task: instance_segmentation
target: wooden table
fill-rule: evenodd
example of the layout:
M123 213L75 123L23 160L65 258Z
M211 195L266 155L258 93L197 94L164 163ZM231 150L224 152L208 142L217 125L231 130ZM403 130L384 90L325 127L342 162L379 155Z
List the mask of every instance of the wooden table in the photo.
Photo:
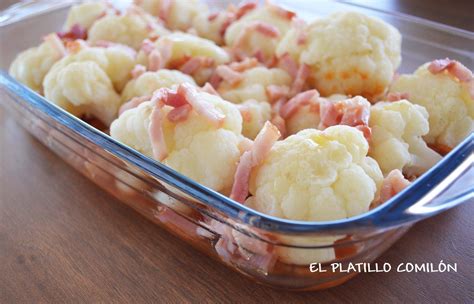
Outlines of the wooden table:
M464 205L416 225L412 230L381 257L377 262L395 265L404 262L422 263L443 261L458 264L458 273L390 273L361 274L342 286L319 292L297 293L276 290L259 285L217 263L148 221L135 212L101 190L66 164L17 125L0 106L0 303L119 302L266 302L400 302L474 302L474 209L472 204ZM456 8L460 16L470 12L458 4L446 2L441 2L448 7L454 23L459 22L452 10ZM440 17L444 11L442 5L437 12Z

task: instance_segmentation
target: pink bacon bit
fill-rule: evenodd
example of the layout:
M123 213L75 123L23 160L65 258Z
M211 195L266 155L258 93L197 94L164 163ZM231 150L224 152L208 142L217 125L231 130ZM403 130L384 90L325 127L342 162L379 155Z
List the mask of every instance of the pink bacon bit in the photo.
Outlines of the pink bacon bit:
M389 200L408 186L411 184L403 175L399 169L393 170L384 178L380 192L380 196L378 201L375 205L379 205Z
M174 123L185 121L188 117L192 109L191 105L187 104L183 105L175 108L168 113L167 118L170 121Z
M200 99L198 95L199 93L196 87L186 83L182 83L184 84L180 84L177 90L177 94L182 95L197 113L207 118L209 122L210 122L217 128L221 127L224 122L225 115L221 114L218 110L204 100Z
M157 12L158 17L166 23L171 12L173 1L171 0L161 0L159 3L158 10L158 14Z
M238 62L232 62L229 66L231 69L237 72L242 72L249 69L253 68L259 65L259 61L257 59L253 58L246 58L242 61Z
M250 174L252 169L262 163L268 155L275 142L279 139L281 135L278 129L274 125L267 121L262 129L257 136L251 149L243 154L240 159L234 178L234 182L231 193L230 198L243 204L248 195Z
M153 157L157 160L161 161L165 159L168 155L168 151L167 146L165 139L162 124L163 126L163 116L162 109L164 105L163 99L166 99L168 91L167 89L159 89L153 93L151 100L154 105L150 118L150 123L148 131L153 153Z
M204 86L201 89L202 92L205 92L213 95L220 96L220 95L209 82L206 82Z
M57 32L58 37L63 40L68 40L68 41L80 39L82 40L86 40L87 38L87 30L79 24L74 24L70 29L69 31L65 32Z
M180 66L179 70L184 73L189 75L194 73L198 71L199 69L203 68L207 68L213 66L215 61L211 58L198 56L199 57L193 57L188 60L183 64Z
M252 119L252 114L250 111L249 107L245 105L238 104L236 105L240 112L244 122L250 122Z
M390 102L395 102L404 99L408 99L410 94L406 93L392 92L388 94L387 93L386 100Z
M297 94L302 91L305 85L306 81L309 76L311 71L309 66L305 64L301 64L297 71L295 79L291 87L290 92L290 96L293 96Z
M155 49L148 55L148 70L151 71L157 71L162 68L163 64L163 61L161 55L159 51Z
M285 9L280 6L274 4L269 1L265 1L265 3L269 8L269 9L277 15L283 18L288 20L292 20L296 15L297 14L293 12Z
M140 64L136 64L132 70L131 73L133 79L135 79L137 78L146 72L146 67Z
M302 106L310 104L314 99L315 98L319 97L319 93L317 90L313 89L314 90L309 90L298 94L291 99L282 106L281 107L279 112L281 117L284 119L288 119L289 118L297 112L299 108L303 107Z
M292 24L292 26L296 29L297 33L297 45L302 45L306 44L308 37L308 33L306 27L306 23L303 19L295 18L294 17Z
M250 24L244 27L241 33L238 35L233 44L233 48L236 49L240 48L248 37L252 32L257 32L271 39L278 38L280 35L279 29L270 24L260 21L255 21Z
M449 59L448 57L444 59L438 59L433 61L429 64L428 69L432 74L437 74L442 72L446 70L450 75L456 78L461 82L468 82L473 79L473 75L471 71L466 67L458 61Z
M288 53L284 53L279 59L278 62L278 66L284 70L293 78L295 78L298 72L298 64Z
M150 39L146 39L142 42L141 49L146 55L148 55L155 49L155 45Z
M257 7L257 2L255 1L249 1L247 2L243 2L239 4L235 13L235 19L239 19L249 12L253 10Z
M272 85L270 85L266 87L266 94L268 99L270 103L274 103L283 98L286 99L289 94L289 88L286 86Z
M59 57L64 57L67 53L63 43L56 33L52 33L47 35L42 39L46 42L56 51Z
M130 109L135 108L142 103L151 99L151 96L141 96L139 97L134 97L129 101L123 104L119 109L119 115Z
M221 65L216 68L215 73L221 78L228 83L233 86L238 84L239 83L243 80L243 75L240 73L235 71L231 68L229 66Z

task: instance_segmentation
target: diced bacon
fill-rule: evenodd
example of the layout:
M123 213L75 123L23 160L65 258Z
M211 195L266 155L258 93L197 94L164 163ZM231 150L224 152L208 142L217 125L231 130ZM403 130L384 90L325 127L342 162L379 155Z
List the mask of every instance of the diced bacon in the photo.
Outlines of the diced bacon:
M219 13L218 12L214 12L214 13L209 14L207 19L208 19L209 22L211 22L215 20L219 15Z
M273 103L283 98L287 98L287 97L289 93L289 88L286 86L272 85L270 85L266 87L266 94L268 99L270 103Z
M293 12L285 9L280 6L273 4L269 1L266 1L266 5L270 8L269 9L279 16L283 18L289 20L291 20L297 15Z
M187 104L186 104L179 107L177 107L170 111L167 116L168 120L175 123L186 120L188 116L192 109L191 105Z
M468 82L473 79L473 75L471 71L466 67L458 61L449 59L448 57L444 59L438 59L433 61L429 64L428 69L432 74L437 74L447 70L448 73L456 78L461 82Z
M166 91L166 98L163 99L163 103L169 106L177 108L182 106L188 104L188 102L186 98L186 96L179 92L168 89Z
M148 55L155 49L155 45L150 39L146 39L142 42L141 49L146 55Z
M247 151L251 150L251 149L253 145L253 141L245 137L244 136L240 142L239 141L238 147L241 154L242 154Z
M281 134L283 138L286 137L287 132L286 127L286 123L284 119L280 116L280 110L287 100L286 97L284 97L272 104L272 116L271 123L277 127Z
M298 64L287 52L280 57L278 62L278 66L284 70L293 78L295 78L298 72Z
M165 41L164 39L161 45L159 50L161 55L162 64L162 68L164 68L168 63L171 60L173 52L173 42L167 39Z
M264 35L270 38L277 38L280 36L280 32L277 27L267 23L257 21L251 24L251 28Z
M202 92L205 92L213 95L220 96L219 94L209 82L206 82L204 86L201 89Z
M214 70L214 71L209 79L209 81L210 85L214 88L218 88L223 79L222 79L216 71L218 69Z
M409 98L409 94L404 92L405 93L394 92L392 92L388 94L387 93L386 100L390 102L395 102L403 99L407 99Z
M380 192L380 196L378 204L381 204L389 200L408 186L411 184L403 175L399 169L393 170L384 178Z
M132 69L131 74L133 79L135 79L139 77L141 75L146 72L146 67L140 64L136 64L134 68Z
M320 128L324 128L338 124L340 120L340 114L337 110L334 103L328 100L323 99L320 103Z
M151 96L141 96L139 97L134 97L129 101L123 104L119 109L119 115L128 110L136 107L142 103L151 99Z
M184 83L179 85L177 90L177 94L181 94L185 97L187 101L198 114L203 116L207 118L209 122L211 122L214 126L219 127L223 124L225 117L226 116L222 114L214 107L198 97L198 93L197 88L187 83Z
M254 58L246 58L242 61L238 62L232 62L229 66L231 69L237 72L242 72L249 69L253 68L259 65L259 61Z
M369 142L371 141L372 131L370 127L366 125L359 125L355 126L355 128L362 132L366 140Z
M158 17L164 21L165 22L166 22L171 12L172 4L172 0L161 0L159 3L158 13Z
M162 66L163 64L161 55L159 51L155 49L148 55L148 70L151 71L157 71L162 68Z
M260 49L256 51L253 56L254 57L259 61L257 62L265 63L265 59L263 51Z
M212 66L214 64L214 60L212 58L206 57L192 57L183 64L180 66L179 70L184 73L187 74L192 74L194 73L201 68L204 68Z
M354 98L353 99L343 100L336 103L336 107L339 107L339 111L342 115L341 120L339 124L353 126L364 125L368 125L370 114L370 108L369 104L360 102Z
M252 119L252 113L251 113L249 108L245 105L237 104L239 105L236 105L240 112L244 122L250 122Z
M305 105L309 104L315 97L319 97L319 93L317 90L313 89L314 90L309 90L298 94L292 98L287 102L280 108L280 115L283 119L287 119L297 112L298 109Z
M294 81L290 90L290 96L293 96L297 94L303 90L305 84L307 79L309 76L311 71L309 66L305 64L301 64L296 74Z
M76 39L86 40L87 38L87 30L79 24L74 24L70 29L69 31L65 32L58 32L57 34L60 39L67 40L78 40Z
M154 104L150 119L149 132L149 136L152 148L153 153L153 157L157 160L161 161L165 159L168 155L168 151L165 139L162 125L163 123L163 116L162 109L163 105L162 99L164 98L163 93L164 91L160 89L154 92L151 100Z
M235 71L229 67L224 65L220 65L215 69L216 74L227 82L232 85L236 85L237 84L243 80L243 75L240 73Z
M231 193L230 198L238 202L243 203L248 195L250 174L252 169L262 163L268 155L274 143L279 139L281 135L278 129L274 125L267 121L262 129L257 136L250 150L242 154L234 177L234 182Z
M307 41L308 37L308 33L306 27L306 23L303 19L295 18L294 18L292 22L292 26L296 29L297 33L297 45L304 45Z
M57 52L58 56L58 57L62 57L66 55L67 53L63 43L60 39L56 33L52 33L47 35L43 38L45 42L46 42Z
M237 6L237 10L235 13L235 17L237 20L249 12L253 10L257 7L257 2L255 1L248 1L250 2L246 2L240 3L238 7Z
M223 37L224 37L225 33L227 29L235 20L235 15L230 13L226 13L226 17L220 28L219 33L220 36Z

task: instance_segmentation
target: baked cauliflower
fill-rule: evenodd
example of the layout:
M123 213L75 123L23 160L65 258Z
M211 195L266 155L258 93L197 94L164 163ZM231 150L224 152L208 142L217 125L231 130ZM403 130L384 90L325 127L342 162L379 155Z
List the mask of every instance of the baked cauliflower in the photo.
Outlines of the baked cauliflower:
M263 127L266 121L269 121L271 118L271 107L269 103L265 102L261 102L251 99L237 105L241 113L243 121L243 127L242 134L246 137L250 139L254 139Z
M47 74L43 82L45 98L77 116L94 116L108 126L116 116L120 105L120 97L118 93L130 77L130 72L134 65L134 57L128 49L117 46L105 48L82 46L74 53L69 54L56 63Z
M402 171L409 176L419 176L430 168L440 160L441 156L427 146L422 137L428 134L429 129L428 118L428 113L424 107L411 103L406 100L401 100L396 102L380 102L371 107L369 124L371 128L372 132L369 155L377 161L384 175L396 169Z
M176 69L192 76L199 85L203 85L210 77L214 68L218 65L226 63L231 59L225 50L217 45L212 41L189 34L176 32L160 38L153 43L150 41L145 41L138 55L138 63L146 66L148 70L155 71L162 68Z
M30 88L35 91L41 93L43 92L43 80L48 71L50 70L54 63L61 59L66 54L66 50L64 47L62 42L57 35L53 33L46 36L43 43L38 46L30 48L18 54L17 56L11 64L9 70L10 75Z
M104 1L98 1L94 2L86 2L72 6L68 13L66 21L63 27L64 30L67 31L71 30L73 26L78 25L83 28L87 30L92 26L94 22L103 17L107 15L113 15L117 13L117 12L111 5Z
M166 0L134 0L135 4L141 7L149 13L160 18L169 29L174 30L186 31L191 27L192 21L198 14L207 12L208 10L206 5L198 0L172 0L174 1Z
M289 30L278 46L276 53L280 57L287 55L300 64L307 65L310 69L307 81L324 96L328 96L337 93L354 96L361 95L373 102L386 91L396 70L401 63L401 36L397 29L381 20L355 12L336 12L326 17L317 19L306 26L296 26Z
M401 75L393 84L389 91L393 93L407 93L409 100L413 103L423 106L427 111L429 115L429 131L424 137L427 143L435 147L441 152L446 153L458 144L474 130L474 92L473 94L474 81L472 77L472 72L456 61L445 60L444 68L436 69L439 62L444 60L438 60L421 66L412 74Z
M137 97L150 95L156 90L162 88L170 88L176 85L183 83L187 83L195 85L194 80L189 76L178 71L172 70L162 69L155 72L148 71L129 81L125 87L121 95L121 99L122 103L128 101L134 97Z
M257 57L261 62L271 64L274 59L275 50L279 42L289 29L293 18L295 14L280 7L267 2L264 6L252 10L236 21L231 24L227 29L225 33L225 44L230 47L235 58L239 60L248 57Z
M108 41L127 45L135 49L139 49L143 41L148 38L155 38L168 33L168 31L151 16L139 8L137 7L130 7L124 14L118 15L109 15L99 19L90 27L88 34L88 41L92 44L102 41Z
M186 176L214 190L226 193L232 185L234 174L240 154L240 144L243 138L241 134L242 128L242 118L236 106L215 95L199 91L195 86L185 83L174 89L162 89L155 91L151 100L143 102L136 107L125 111L111 124L110 133L112 137L151 157L176 170Z

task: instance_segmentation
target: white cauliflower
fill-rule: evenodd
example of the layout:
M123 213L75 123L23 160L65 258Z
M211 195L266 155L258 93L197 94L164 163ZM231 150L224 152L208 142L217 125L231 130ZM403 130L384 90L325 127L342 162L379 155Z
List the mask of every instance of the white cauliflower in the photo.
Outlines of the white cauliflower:
M330 101L335 102L347 99L348 97L344 95L338 94L334 94L326 98L319 97L317 96L311 100L311 102L298 108L295 113L286 119L286 129L288 134L294 134L302 130L311 128L316 129L321 129L320 126L321 119L320 115L319 106L320 100L325 99Z
M308 81L314 87L324 96L338 93L355 96L360 94L373 102L386 91L392 79L394 73L401 61L401 36L397 29L381 20L355 12L337 12L324 18L317 19L305 27L295 27L287 33L280 43L277 50L277 56L282 56L287 53L295 60L310 67L311 71Z
M330 127L322 131L311 129L307 129L274 144L269 154L262 164L252 170L249 187L249 191L253 195L246 203L249 207L270 215L286 219L308 221L328 221L352 217L368 211L371 202L375 199L383 178L382 174L376 162L367 156L369 145L362 133L355 128L343 125ZM315 261L328 260L334 256L333 249L319 250L307 250L278 247L279 255L284 262L298 264L307 264ZM326 238L316 238L308 241L307 245L326 243L326 245L333 244Z
M128 101L134 97L150 95L156 90L162 88L170 88L178 84L185 83L189 83L195 85L194 80L189 76L178 71L172 70L162 69L155 72L146 72L142 74L136 78L129 81L125 87L122 93L121 98L122 103Z
M225 50L218 46L212 41L189 34L177 32L159 38L151 47L151 49L142 48L138 55L137 61L151 70L155 70L161 68L178 69L187 74L192 75L195 80L199 85L203 85L209 78L215 66L226 63L231 59ZM198 60L196 66L190 67L187 63L193 59ZM159 58L156 62L151 59L156 55L155 51L159 53Z
M99 1L97 2L87 2L79 4L72 6L68 13L66 21L63 27L65 31L69 31L74 25L78 25L87 30L90 28L95 21L104 16L116 13L112 6L104 1Z
M18 54L14 61L12 63L9 70L10 75L19 81L23 83L36 92L43 93L43 88L42 84L45 76L54 64L63 57L63 53L54 45L50 39L47 39L38 46L30 48ZM57 36L49 36L56 40L62 45ZM55 35L54 33L49 35Z
M141 7L149 13L160 18L165 23L166 27L172 30L178 30L185 31L191 27L193 18L201 13L209 11L206 5L198 0L175 0L171 1L167 0L135 0L136 4Z
M413 75L401 75L393 84L390 89L390 92L401 93L408 93L408 99L413 103L421 105L428 111L429 117L429 133L423 137L427 143L434 146L441 151L446 152L453 148L474 130L474 98L470 94L468 85L459 81L446 72L434 74L428 70L429 62L418 68Z
M428 114L425 108L421 106L413 104L406 100L401 100L396 102L380 102L371 107L370 119L369 124L372 130L372 134L369 155L377 161L382 171L385 175L395 169L399 170L410 176L419 176L439 161L441 156L429 148L422 137L429 132Z
M88 33L88 41L93 44L102 41L108 41L127 45L135 49L139 49L143 41L148 38L152 38L167 34L169 32L162 26L150 15L136 7L132 7L124 15L109 15L99 19L93 24Z
M171 121L169 117L172 107L165 106L159 110L164 118L161 125L163 131L165 144L168 152L161 162L188 177L214 190L226 193L232 185L235 171L240 155L239 145L242 139L241 133L242 127L242 118L236 106L215 95L197 91L195 93L198 99L212 107L225 117L220 126L216 127L209 122L205 116L201 115L193 108L186 119L179 121ZM122 114L112 123L110 133L112 137L148 156L154 157L153 148L150 134L151 116L155 106L150 100L142 103L137 107L126 111Z
M200 13L193 20L192 24L194 29L199 36L213 41L219 45L224 45L224 35L226 28L227 23L232 19L228 12L220 12L214 15L215 19L210 17L213 15Z
M103 48L91 47L83 47L75 53L67 55L53 66L46 76L43 83L44 89L44 94L47 99L68 111L77 116L88 115L94 116L108 126L116 116L120 103L120 97L117 92L123 87L129 78L130 72L134 65L134 57L128 52L122 48L118 47Z
M224 80L219 84L217 91L224 99L237 103L241 103L247 100L252 99L262 102L269 102L267 94L267 87L271 85L290 87L292 82L290 75L282 69L276 68L269 68L258 66L241 72L242 80L236 84L230 83Z
M232 48L237 58L248 57L259 57L262 62L272 62L277 46L279 42L289 29L294 15L295 14L273 4L268 3L265 5L251 11L246 14L241 18L230 25L225 33L225 43Z
M243 128L242 133L246 138L254 139L267 121L271 120L271 107L269 103L265 102L261 102L254 100L250 99L238 105L238 107L242 115L243 121Z

